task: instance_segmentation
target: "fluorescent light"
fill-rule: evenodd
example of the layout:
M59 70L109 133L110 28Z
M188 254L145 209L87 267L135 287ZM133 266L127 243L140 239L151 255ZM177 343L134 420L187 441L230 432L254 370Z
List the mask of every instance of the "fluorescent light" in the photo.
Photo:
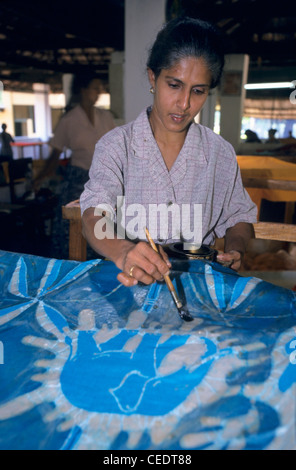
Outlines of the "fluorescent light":
M295 81L293 82L281 82L265 83L261 83L247 84L243 87L247 90L266 89L270 89L289 88L295 88Z

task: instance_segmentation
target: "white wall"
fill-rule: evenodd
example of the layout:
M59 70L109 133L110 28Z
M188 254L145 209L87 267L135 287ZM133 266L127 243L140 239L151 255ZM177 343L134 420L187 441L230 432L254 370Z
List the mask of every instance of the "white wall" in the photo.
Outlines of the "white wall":
M234 94L226 92L223 92L223 77L222 80L222 88L220 96L221 115L220 126L220 132L222 137L232 144L235 150L239 147L240 139L241 125L244 105L245 93L244 85L245 85L247 79L249 63L249 56L242 54L228 54L225 61L224 76L228 71L230 74L235 73L241 74L241 80L238 92Z
M166 0L125 0L125 53L124 76L124 97L125 113L124 115L125 123L135 119L141 111L152 103L151 96L149 92L150 87L146 71L146 63L149 49L153 43L157 33L165 21L165 10Z
M52 134L51 115L49 104L49 97L50 89L49 85L41 83L34 83L33 88L35 96L35 104L34 109L35 119L36 135L42 140L46 142L51 135Z

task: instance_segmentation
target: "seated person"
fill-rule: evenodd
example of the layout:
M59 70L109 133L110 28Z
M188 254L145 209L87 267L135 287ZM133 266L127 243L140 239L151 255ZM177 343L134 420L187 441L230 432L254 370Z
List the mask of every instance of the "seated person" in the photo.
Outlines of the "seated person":
M184 232L188 232L188 218L180 221L172 209L172 222L165 238L161 237L161 231L147 215L154 205L162 205L182 210L190 206L190 216L201 207L203 212L194 224L193 243L213 244L216 238L225 237L225 252L218 255L218 262L232 262L232 269L239 270L248 241L254 236L252 223L257 222L257 209L243 187L235 153L231 145L208 128L194 122L194 118L201 110L211 90L219 84L224 62L220 36L209 23L192 18L178 18L169 22L159 33L149 55L147 68L153 99L152 107L143 110L136 120L113 130L98 141L90 170L90 177L80 198L84 236L95 251L114 262L121 271L117 277L126 286L133 286L139 281L148 284L162 279L170 267L169 259L161 245L179 241L193 242ZM127 220L131 210L136 208L140 213L131 236L126 232L123 237L119 233L121 222L126 216L127 228L131 219ZM160 254L156 253L145 240L145 225L153 235L153 240L160 245ZM117 225L117 234L112 232L112 223L104 237L103 224L112 218Z

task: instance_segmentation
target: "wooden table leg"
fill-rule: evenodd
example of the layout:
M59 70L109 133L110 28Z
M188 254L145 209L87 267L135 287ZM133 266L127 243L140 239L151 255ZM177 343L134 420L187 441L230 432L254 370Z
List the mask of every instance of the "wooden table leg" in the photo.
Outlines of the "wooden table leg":
M82 226L81 221L73 219L68 222L70 223L69 230L69 259L71 260L86 261L87 245L86 241L82 235Z
M292 223L293 219L293 216L295 207L295 203L294 201L290 201L285 203L285 210L284 223Z
M85 239L82 234L82 226L80 210L79 201L74 201L62 207L62 212L63 218L69 220L69 259L81 261L85 261L87 256L87 243Z

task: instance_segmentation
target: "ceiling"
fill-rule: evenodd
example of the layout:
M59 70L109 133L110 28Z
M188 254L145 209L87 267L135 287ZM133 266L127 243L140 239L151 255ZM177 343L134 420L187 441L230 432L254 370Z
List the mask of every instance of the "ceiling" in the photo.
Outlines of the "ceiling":
M124 0L86 0L75 2L52 0L48 2L34 1L0 0L0 77L6 90L29 91L34 82L49 83L53 92L62 90L62 73L75 73L87 67L95 69L102 80L108 85L108 67L112 51L124 51ZM166 14L168 18L185 14L209 20L217 25L226 35L227 53L245 53L250 55L250 72L249 81L263 81L264 73L275 81L288 81L296 79L296 8L292 0L281 0L275 3L268 0L167 0Z
M26 90L31 89L34 82L49 83L53 91L61 91L63 73L75 73L86 67L95 69L104 81L108 81L108 66L112 51L124 49L124 0L109 0L105 1L95 0L83 0L79 2L72 2L59 0L43 1L35 1L1 0L0 5L0 78L4 84L4 89L11 89Z

